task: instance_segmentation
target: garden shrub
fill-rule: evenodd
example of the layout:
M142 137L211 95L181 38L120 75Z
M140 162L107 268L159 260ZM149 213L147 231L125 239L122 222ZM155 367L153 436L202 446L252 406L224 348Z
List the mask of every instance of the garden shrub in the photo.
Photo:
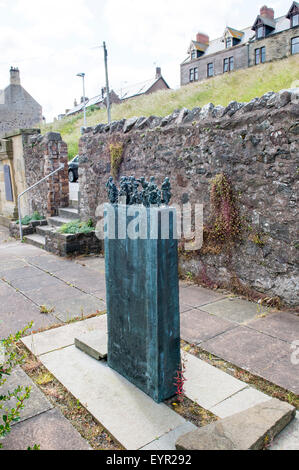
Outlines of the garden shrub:
M90 220L87 222L80 222L80 220L73 220L68 223L61 226L58 230L59 233L68 234L72 234L83 233L87 234L93 232L95 229L92 220Z
M20 418L20 412L24 407L24 402L30 397L30 387L24 387L18 386L15 390L9 391L4 395L1 389L15 367L23 363L24 356L20 357L17 351L16 345L25 332L32 327L32 323L14 335L10 335L7 339L0 341L0 441L10 432L12 423L17 422ZM15 398L16 400L16 406L10 409L4 404ZM0 443L0 449L2 446L1 441Z

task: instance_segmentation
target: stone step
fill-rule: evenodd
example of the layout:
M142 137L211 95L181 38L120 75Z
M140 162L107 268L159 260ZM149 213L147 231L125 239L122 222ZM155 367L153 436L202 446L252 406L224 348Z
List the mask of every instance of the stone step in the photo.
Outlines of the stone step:
M56 216L54 217L50 217L48 220L49 225L53 227L58 227L65 224L70 222L71 219L64 217Z
M45 237L39 234L34 234L30 235L27 235L25 238L25 242L28 244L30 244L39 248L45 249Z
M77 208L67 207L69 208L59 208L59 216L63 218L67 218L72 220L77 219L79 219L78 210Z
M46 226L42 226L36 227L36 234L43 236L48 232L53 231L53 226L45 225Z
M251 408L218 421L181 436L176 443L176 450L260 450L271 443L275 436L281 432L295 417L296 408L287 403L274 398Z
M95 330L90 332L79 335L75 338L75 345L76 347L95 359L98 360L107 359L107 332L100 330Z

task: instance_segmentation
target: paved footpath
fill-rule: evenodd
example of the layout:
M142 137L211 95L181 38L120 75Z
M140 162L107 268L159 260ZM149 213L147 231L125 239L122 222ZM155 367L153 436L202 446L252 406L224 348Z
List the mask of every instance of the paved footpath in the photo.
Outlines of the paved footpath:
M261 309L260 305L218 292L181 282L180 289L181 335L183 339L219 357L270 381L294 393L299 395L299 365L292 364L292 343L299 340L299 317L293 313L285 312L272 312ZM57 257L32 246L13 241L4 242L8 237L7 230L0 226L0 339L20 329L33 320L35 330L59 323L67 323L74 318L105 310L105 280L104 259L100 257L78 258L74 261ZM40 313L40 306L44 306L50 313L44 314Z

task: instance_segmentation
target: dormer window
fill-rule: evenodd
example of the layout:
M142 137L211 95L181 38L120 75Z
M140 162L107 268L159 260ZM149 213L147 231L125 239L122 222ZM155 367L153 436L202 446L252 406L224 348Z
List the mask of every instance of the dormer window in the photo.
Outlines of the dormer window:
M256 30L256 35L257 39L261 39L265 37L265 30L264 26L259 26Z
M231 37L227 37L225 41L226 47L227 48L233 47L232 46L232 39Z
M290 24L291 28L299 25L299 3L294 1L287 15L286 14L286 18L290 19Z
M196 50L192 50L191 55L191 60L196 59L197 55L197 51Z
M291 27L295 27L299 25L299 13L296 14L291 17Z

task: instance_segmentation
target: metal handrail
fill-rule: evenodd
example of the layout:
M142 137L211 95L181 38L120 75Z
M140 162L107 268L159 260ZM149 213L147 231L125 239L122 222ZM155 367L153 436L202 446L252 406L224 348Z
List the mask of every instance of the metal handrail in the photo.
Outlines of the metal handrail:
M20 239L22 242L23 238L23 233L21 219L21 215L20 200L23 195L29 191L34 188L42 182L44 181L59 171L63 169L64 169L64 165L61 165L61 166L52 172L48 175L44 177L36 183L18 195L18 205L19 225Z

